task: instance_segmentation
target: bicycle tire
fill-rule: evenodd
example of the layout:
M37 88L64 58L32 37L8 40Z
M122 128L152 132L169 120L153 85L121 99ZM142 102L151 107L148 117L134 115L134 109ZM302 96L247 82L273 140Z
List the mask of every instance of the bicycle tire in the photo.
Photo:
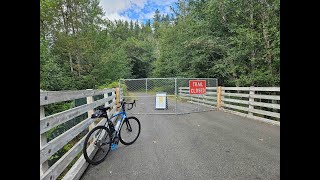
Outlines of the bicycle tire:
M121 127L119 135L120 142L125 145L130 145L134 143L136 141L140 134L141 129L141 125L139 120L135 117L129 117L125 119ZM135 130L138 129L138 133L135 138L131 141L128 142L122 138L123 136L121 135L124 129L128 131L128 128L132 128L132 126L134 122L136 122L138 126L138 128L136 127L134 128Z
M83 153L84 157L88 163L93 165L97 165L104 161L106 157L110 151L111 147L111 136L110 132L108 128L104 126L98 126L94 128L88 133L88 134L85 139L83 147ZM88 152L87 153L89 143L88 142L91 136L95 131L99 131L100 130L104 130L107 132L107 136L104 137L103 140L105 143L108 139L109 140L109 144L105 144L104 146L106 146L106 153L101 155L103 156L102 157L100 160L95 160L96 156L101 154L98 153L101 152L101 150L98 146L94 145L95 148L99 148L95 154L92 158L89 157ZM102 150L102 153L103 153L104 150ZM108 146L110 147L107 147Z

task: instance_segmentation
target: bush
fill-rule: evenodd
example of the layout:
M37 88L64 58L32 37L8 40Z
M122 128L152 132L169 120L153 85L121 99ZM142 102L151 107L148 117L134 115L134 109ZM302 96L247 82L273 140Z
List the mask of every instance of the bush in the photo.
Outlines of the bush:
M114 82L102 85L98 87L98 89L102 89L106 88L108 89L115 88L119 87L119 83L118 81L114 81ZM122 87L123 93L125 96L127 93L127 86L125 84L121 84L120 87L121 89Z

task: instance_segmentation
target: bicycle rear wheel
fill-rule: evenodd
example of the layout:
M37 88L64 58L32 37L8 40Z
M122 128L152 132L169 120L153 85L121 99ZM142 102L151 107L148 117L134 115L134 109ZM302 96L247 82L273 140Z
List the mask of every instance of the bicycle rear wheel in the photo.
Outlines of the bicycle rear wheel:
M125 119L121 127L119 135L120 141L122 144L126 145L130 145L136 141L140 134L141 127L140 122L136 117L129 117Z
M90 131L85 139L83 149L83 153L86 160L89 164L96 165L101 163L105 159L109 152L111 147L111 137L110 132L108 128L104 126L97 126Z

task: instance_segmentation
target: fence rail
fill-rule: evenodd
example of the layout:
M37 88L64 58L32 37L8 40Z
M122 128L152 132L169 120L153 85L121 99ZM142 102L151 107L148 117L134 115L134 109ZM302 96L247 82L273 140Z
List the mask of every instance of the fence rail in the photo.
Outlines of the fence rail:
M100 125L105 122L101 121L95 124L96 119L91 119L90 116L95 108L103 104L107 107L112 107L108 112L109 117L117 111L116 106L122 94L117 95L118 88L114 89L92 90L66 91L40 91L40 180L53 180L58 178L61 174L82 151L85 136L75 143L72 148L68 151L56 162L52 166L48 167L48 159L72 140L87 129L89 128L89 130L98 125ZM45 117L44 114L44 106L50 104L79 99L81 98L87 98L87 104L86 104L70 109ZM85 113L87 113L89 118L84 120L72 127L49 142L47 142L46 133L53 128L61 124L69 121ZM88 165L81 153L80 158L76 161L64 176L63 179L79 179ZM98 95L104 95L103 99L93 101L93 97ZM91 144L88 148L93 155L95 153Z
M88 89L90 90L86 90L68 91L44 91L40 92L40 106L54 103L67 101L77 99L94 96L104 94L106 94L114 91L114 89L110 89L96 90Z
M178 94L181 99L185 99L188 100L189 103L191 103L204 106L206 107L213 108L217 107L217 87L207 87L206 90L206 94L204 95L189 94L189 87L179 87L178 92Z
M224 111L239 115L250 118L255 119L274 124L280 125L280 87L207 87L205 95L195 95L189 94L189 87L179 87L179 94L180 98L189 100L188 102L201 105L220 109Z

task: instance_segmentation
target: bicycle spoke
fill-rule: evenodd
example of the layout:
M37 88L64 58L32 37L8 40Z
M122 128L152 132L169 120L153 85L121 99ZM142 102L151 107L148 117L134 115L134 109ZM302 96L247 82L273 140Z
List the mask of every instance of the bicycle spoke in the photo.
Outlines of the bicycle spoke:
M86 137L85 144L86 144L83 149L85 160L91 164L92 164L96 165L102 162L110 151L110 141L111 141L108 129L106 127L102 126L98 127L96 127L93 131L89 132L88 136ZM91 145L87 143L92 140L93 140L92 144L95 152L93 156L88 156L89 154L87 153L88 147Z
M124 130L120 131L121 141L123 144L128 145L132 144L138 137L140 133L140 124L139 120L133 117L129 117L131 118L126 119L125 126L124 124L122 125L126 127L121 128Z
M105 152L103 148L102 148L100 145L99 150L102 150L103 154Z
M101 146L107 145L111 143L109 140L108 142L102 143Z

